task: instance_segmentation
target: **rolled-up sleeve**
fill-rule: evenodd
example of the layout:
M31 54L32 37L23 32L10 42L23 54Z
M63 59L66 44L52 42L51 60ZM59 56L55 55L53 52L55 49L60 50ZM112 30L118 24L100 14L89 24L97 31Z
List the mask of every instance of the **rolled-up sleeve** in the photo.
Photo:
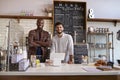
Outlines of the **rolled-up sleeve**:
M69 55L73 55L74 51L74 49L73 40L71 35L69 35L69 36L68 40L69 38L68 50Z
M55 53L55 42L53 38L52 41L52 45L50 51L50 53Z

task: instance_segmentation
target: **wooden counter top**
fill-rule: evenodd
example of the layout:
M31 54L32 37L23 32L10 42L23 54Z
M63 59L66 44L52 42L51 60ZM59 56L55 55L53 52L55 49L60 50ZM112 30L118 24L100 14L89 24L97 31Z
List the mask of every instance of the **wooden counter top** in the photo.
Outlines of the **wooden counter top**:
M43 64L42 62L40 67L31 67L29 68L25 71L18 71L20 72L16 71L12 71L4 72L0 72L0 75L41 75L39 76L44 75L51 75L49 76L56 75L120 75L120 71L115 70L117 71L103 71L96 69L96 67L91 65L87 65L75 64L63 64L60 66L45 66L44 62ZM118 67L120 67L119 65Z

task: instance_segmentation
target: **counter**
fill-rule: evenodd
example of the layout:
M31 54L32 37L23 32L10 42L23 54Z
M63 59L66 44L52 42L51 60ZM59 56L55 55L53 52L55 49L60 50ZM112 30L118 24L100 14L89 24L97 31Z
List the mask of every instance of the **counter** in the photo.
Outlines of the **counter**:
M56 78L54 79L58 78L57 77L62 79L62 77L66 78L70 80L69 78L74 77L74 79L85 79L89 78L89 80L96 80L97 77L97 80L105 80L107 79L112 80L116 80L118 79L118 75L120 75L120 72L118 71L101 71L96 69L95 66L90 65L92 64L87 65L75 64L63 64L60 66L45 66L44 62L43 64L42 62L40 67L31 67L27 69L27 70L23 72L19 71L20 72L15 71L9 72L0 72L0 80L4 79L8 79L6 78L11 77L13 78L14 76L15 79L19 77L22 79L21 76L23 77L23 75L25 79L28 79L29 77L29 80L34 79L36 79L36 75L40 80L40 78L44 78L45 80L50 79ZM118 65L117 67L119 67ZM6 75L7 77L5 77ZM2 79L1 78L2 76Z

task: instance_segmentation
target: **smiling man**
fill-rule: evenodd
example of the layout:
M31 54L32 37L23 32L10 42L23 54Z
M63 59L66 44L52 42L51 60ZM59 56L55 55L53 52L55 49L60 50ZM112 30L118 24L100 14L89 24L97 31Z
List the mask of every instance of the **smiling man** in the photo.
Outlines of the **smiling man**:
M55 25L55 27L57 34L53 37L52 42L51 53L65 53L65 55L64 62L67 63L72 64L73 62L73 54L74 52L73 49L74 51L73 47L74 49L73 44L73 40L71 35L67 34L64 33L63 30L64 32L64 28L62 24L63 23L57 22Z
M51 44L51 39L50 35L47 31L43 30L44 24L44 20L42 19L37 19L37 24L36 22L37 28L38 29L31 30L29 33L28 39L29 45L29 52L28 52L30 57L32 55L37 55L37 56L40 60L40 62L45 62L46 57L47 59L47 53L48 55L47 50L49 46L50 48Z

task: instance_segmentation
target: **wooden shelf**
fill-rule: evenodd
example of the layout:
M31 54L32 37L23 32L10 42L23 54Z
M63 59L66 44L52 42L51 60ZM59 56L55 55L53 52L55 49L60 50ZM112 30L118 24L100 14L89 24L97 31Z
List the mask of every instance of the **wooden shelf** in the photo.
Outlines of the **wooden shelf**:
M45 19L52 19L52 17L44 16L27 16L15 15L0 15L0 18L8 18L21 19L36 19L40 18Z
M101 33L93 32L89 32L86 34L95 35L104 35L109 34L107 35L113 34L113 32L109 32Z
M114 26L116 26L116 23L119 22L120 22L120 19L113 19L101 18L93 18L91 19L87 19L87 21L94 22L114 22Z
M91 19L87 19L87 21L91 21L92 23L92 21L101 22L120 22L120 19L111 19L99 18L93 18Z

